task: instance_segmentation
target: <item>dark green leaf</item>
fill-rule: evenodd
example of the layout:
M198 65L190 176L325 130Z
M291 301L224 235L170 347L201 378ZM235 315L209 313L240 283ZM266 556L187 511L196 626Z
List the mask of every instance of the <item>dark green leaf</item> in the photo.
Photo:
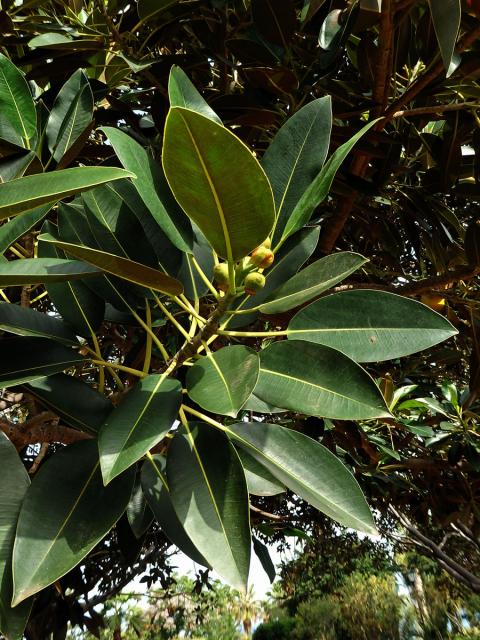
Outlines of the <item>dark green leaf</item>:
M447 72L447 77L449 77L456 67L451 65L460 26L462 9L460 0L429 0L433 23L439 46L444 66Z
M36 475L25 497L19 517L13 557L14 593L13 604L17 604L53 583L77 565L110 530L126 509L134 483L135 472L133 468L114 481L107 488L103 486L98 458L97 443L91 439L73 444L58 452L44 464Z
M2 357L0 363L0 387L8 387L31 381L46 376L63 371L72 366L81 364L85 361L78 353L56 342L45 338L16 337L2 339Z
M372 516L359 486L354 477L333 453L322 445L301 433L276 425L264 423L250 423L242 422L228 427L229 433L236 443L243 447L274 475L279 480L295 493L324 513L345 526L369 533L376 533Z
M126 509L127 518L133 533L137 539L141 538L149 528L154 518L154 514L148 505L143 492L139 474L137 474L131 497Z
M260 307L260 311L265 314L276 314L297 307L327 290L361 267L368 260L361 255L350 252L332 254L314 262L298 273L273 292Z
M329 146L332 122L331 100L329 96L312 101L297 112L280 128L264 155L261 163L271 183L275 199L276 217L273 236L275 245L280 238L286 223L301 197L323 166Z
M182 428L174 437L169 448L167 460L167 475L171 498L176 513L192 542L209 563L231 586L244 590L247 583L250 562L251 542L250 534L248 493L242 466L235 450L225 435L203 423Z
M99 270L91 265L75 260L71 260L52 258L27 258L20 260L14 260L10 262L0 263L0 287L13 286L53 282L58 282L91 276L98 275Z
M271 583L275 580L276 574L276 570L269 553L268 547L255 537L252 538L253 544L253 548L255 553L259 559Z
M208 104L182 69L176 65L173 65L170 72L168 89L170 105L187 108L197 112L211 119L221 125L224 125L219 117Z
M165 436L172 427L180 408L182 397L180 383L161 374L152 374L139 381L109 416L100 431L99 438L100 461L105 485L142 457Z
M0 432L0 463L2 490L0 494L0 631L6 636L7 640L21 640L29 615L32 602L28 601L15 608L11 608L11 603L13 590L11 561L17 522L22 502L30 484L29 476L14 446L4 434Z
M147 20L156 14L167 9L178 2L178 0L138 0L138 11L139 17L143 20Z
M23 177L0 184L0 220L28 211L43 204L56 202L67 196L86 190L107 182L123 178L134 177L132 173L119 168L90 166L88 167L78 167Z
M209 353L195 362L194 366L188 369L186 380L186 386L191 399L205 409L213 413L236 417L256 385L259 373L259 361L257 353L248 347L240 345L234 345L225 347L217 351Z
M173 199L166 183L160 167L156 164L145 149L131 137L120 130L105 126L103 129L123 166L137 175L134 185L148 210L166 235L175 246L182 251L190 252L192 240L191 230L185 217Z
M175 197L187 214L199 227L216 252L221 256L232 261L240 260L260 244L268 236L274 221L274 206L272 192L266 176L253 154L232 132L215 122L191 110L173 106L168 114L164 136L163 163L166 176ZM235 177L232 181L232 167Z
M297 203L290 217L287 222L282 236L282 240L290 236L296 231L302 228L310 219L317 206L326 198L329 192L335 176L338 170L348 154L356 143L377 121L375 120L366 125L349 140L338 148L330 157L318 174Z
M261 496L272 496L285 492L285 486L278 482L276 478L250 454L244 449L238 448L237 452L243 466L249 494Z
M16 217L0 226L0 254L2 254L23 235L29 231L45 217L51 209L51 205L44 205L24 213Z
M61 373L28 382L28 391L59 415L66 424L82 431L95 435L106 420L113 407L112 403L104 396L77 377L71 376Z
M155 269L116 255L83 246L60 241L48 234L39 235L39 241L50 242L60 249L106 272L138 285L171 295L177 295L183 293L183 287L179 281Z
M164 533L173 544L196 563L202 566L209 567L207 562L195 547L185 531L177 516L173 507L165 475L166 460L163 456L155 455L143 464L141 475L142 488L156 519Z
M47 314L36 311L30 308L23 307L5 302L0 302L0 329L7 332L23 336L35 336L49 338L53 339L68 345L78 345L78 341L74 333L61 321Z
M30 140L35 136L37 123L35 105L28 85L23 73L4 55L0 53L0 111L11 126L13 135L5 136L6 132L2 126L0 130L0 136L20 146L30 148Z
M291 340L304 340L326 345L341 351L354 360L360 362L373 362L393 359L423 350L447 339L458 333L448 320L417 301L387 292L371 290L353 290L338 293L319 299L299 311L289 324L287 337Z
M337 419L365 419L389 416L383 397L369 374L356 363L339 351L326 346L302 341L279 341L271 344L260 353L260 376L255 390L256 396L273 405L309 415Z
M60 90L50 114L46 129L46 136L49 149L55 159L58 163L93 120L93 96L88 79L84 71L79 69L70 77Z

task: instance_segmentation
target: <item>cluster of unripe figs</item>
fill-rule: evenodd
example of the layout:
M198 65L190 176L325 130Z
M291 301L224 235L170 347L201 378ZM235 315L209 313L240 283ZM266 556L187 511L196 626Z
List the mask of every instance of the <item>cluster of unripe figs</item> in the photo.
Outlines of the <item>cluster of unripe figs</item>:
M274 260L274 254L271 249L271 241L268 237L264 242L253 251L250 255L239 262L235 269L235 282L237 287L244 287L245 294L250 295L254 295L265 286L265 277L262 272L272 264ZM214 269L214 279L218 289L226 291L229 285L229 273L228 264L224 262L216 265Z

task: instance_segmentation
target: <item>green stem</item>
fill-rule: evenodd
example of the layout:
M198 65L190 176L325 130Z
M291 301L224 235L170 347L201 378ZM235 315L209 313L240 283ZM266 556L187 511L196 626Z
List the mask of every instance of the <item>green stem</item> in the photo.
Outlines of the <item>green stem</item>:
M229 431L226 427L217 421L211 418L207 415L200 412L192 408L182 404L181 409L180 407L180 412L185 412L185 411L198 418L225 432Z
M146 336L145 349L145 354L143 368L143 373L148 374L151 365L152 351L152 332L147 332ZM146 323L149 327L151 331L152 328L152 322L151 311L148 299L145 299L145 303L146 305L145 309L146 317Z
M174 317L163 304L155 293L153 293L156 303L159 308L164 314L166 317L177 329L187 340L190 340L190 337L188 333L184 328Z
M127 366L102 360L97 360L92 357L91 362L94 364L101 366L106 366L110 368L119 370L130 374L140 378L144 378L147 374L142 371L128 367Z
M219 294L218 292L207 277L196 259L192 256L192 262L200 277L205 284L213 295L218 301L219 298Z

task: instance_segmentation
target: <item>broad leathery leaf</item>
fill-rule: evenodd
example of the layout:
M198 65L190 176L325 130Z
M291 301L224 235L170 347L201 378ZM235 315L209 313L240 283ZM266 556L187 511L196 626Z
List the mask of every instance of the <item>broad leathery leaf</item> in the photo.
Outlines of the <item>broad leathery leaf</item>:
M274 342L260 352L260 375L254 394L272 405L309 415L335 419L366 419L390 416L380 391L373 380L366 371L355 362L337 350L318 344L297 340Z
M51 209L51 205L43 205L19 215L0 226L0 254L2 254L21 237L33 228L37 224L43 220Z
M0 111L14 130L15 135L4 138L15 144L19 143L26 148L30 148L30 140L36 135L37 127L37 122L35 106L28 84L23 73L4 55L0 53ZM2 131L2 137L5 137L5 131Z
M251 544L248 492L242 466L234 448L225 435L206 424L202 423L182 427L175 435L169 447L167 461L167 476L172 502L177 515L194 545L218 574L231 586L244 591L247 583L250 562Z
M35 336L49 338L70 346L78 346L78 341L74 332L70 329L60 320L52 316L27 307L22 307L18 305L5 302L0 302L0 329L4 331L22 336Z
M66 82L59 91L49 116L46 128L46 136L49 150L58 163L62 158L91 123L93 116L93 108L94 104L93 95L88 79L84 71L79 68Z
M187 252L191 251L192 237L191 228L185 216L173 198L166 182L160 166L151 158L146 150L130 136L124 132L110 127L103 127L102 130L108 138L116 154L124 167L136 174L137 178L133 184L148 210L157 223L170 240L179 250Z
M312 254L317 245L320 231L318 227L303 229L289 238L276 254L274 263L264 273L266 280L265 287L254 295L242 298L235 306L243 311L241 315L234 315L229 324L229 328L241 327L250 324L254 320L261 305L277 288L296 273ZM252 313L243 313L251 308Z
M100 270L81 261L53 258L27 258L20 260L15 260L8 262L0 263L0 287L15 286L53 282L59 282L98 275Z
M338 148L330 157L323 167L299 200L286 224L282 237L282 241L290 236L296 231L302 228L310 219L317 206L323 202L327 196L329 192L335 176L342 163L356 143L378 120L374 120L366 125L349 140Z
M50 242L60 249L106 272L137 285L170 295L180 295L183 291L183 286L179 281L155 269L116 255L83 246L60 241L48 234L40 234L39 241Z
M105 302L90 288L82 281L55 282L46 281L45 285L49 296L58 312L66 323L73 328L77 335L89 337L98 329L104 318L105 312ZM51 244L41 242L38 246L39 260L50 256L60 260L66 255ZM42 231L55 233L55 229L49 222L42 226ZM98 278L92 279L92 285L98 283ZM96 269L85 263L78 263L91 268ZM61 211L58 212L60 219Z
M237 451L244 470L246 480L249 494L261 496L270 496L277 495L286 491L285 486L280 483L260 462L244 449L238 447Z
M247 401L243 408L245 410L251 411L255 413L264 414L285 413L286 409L281 408L273 406L256 396L255 390Z
M60 373L29 382L27 386L29 393L35 396L41 403L54 410L67 425L95 436L113 409L111 401L79 378Z
M28 211L43 204L56 202L70 195L81 192L107 182L123 178L136 177L132 173L123 169L111 167L90 167L77 167L23 177L0 184L0 220Z
M209 564L194 546L178 518L173 507L166 479L166 459L160 455L154 455L143 464L141 474L141 481L144 494L157 522L168 539L181 551L196 563L210 568Z
M267 546L254 536L252 538L253 545L253 549L259 560L269 579L272 584L275 579L276 575L275 565L272 560Z
M262 159L261 163L268 177L274 193L276 209L276 217L273 236L273 245L280 239L286 223L300 198L323 166L329 147L332 123L331 97L327 96L313 101L303 107L290 118L286 122L277 132Z
M211 247L206 239L196 225L194 225L194 238L192 254L183 254L181 264L176 276L183 283L185 296L192 300L203 297L209 290L194 264L192 259L195 259L210 283L213 279L213 272L215 263Z
M325 50L328 50L335 47L344 27L344 23L341 19L342 13L341 9L333 9L327 16L322 24L319 34L318 42L320 47Z
M365 264L368 260L359 254L351 252L341 252L329 255L314 262L298 273L275 291L260 307L261 312L267 314L279 313L296 307L319 295L347 277Z
M149 528L154 518L154 514L148 505L143 492L139 473L137 473L134 486L132 492L126 511L128 521L133 533L137 539L141 538Z
M149 243L152 247L156 255L160 269L166 273L173 276L177 276L184 253L174 246L150 213L131 181L127 180L122 180L109 185L109 188L116 192L124 201L137 218ZM195 248L192 240L193 250Z
M23 176L29 166L35 159L39 164L39 160L34 151L23 150L19 153L13 154L0 159L0 182L5 182ZM0 128L0 135L1 133L1 126Z
M259 371L259 361L258 354L250 348L242 345L234 345L222 348L214 352L209 352L195 362L194 366L188 369L186 377L186 387L190 398L203 408L213 413L235 417L250 396L257 382Z
M357 362L376 362L406 356L430 347L443 341L459 333L448 320L420 302L388 292L369 290L353 290L342 292L325 297L312 303L298 312L291 321L288 328L288 339L293 340L304 340L326 345L338 349Z
M117 479L107 487L103 487L96 441L86 440L69 446L56 453L39 470L25 496L19 518L13 554L14 605L52 584L76 566L102 539L114 525L126 509L134 483L135 472L133 468Z
M155 15L155 14L165 10L172 6L178 2L178 0L138 0L138 13L140 18L144 21Z
M140 380L109 416L100 431L98 443L101 467L104 483L107 484L142 457L166 435L173 425L181 405L182 396L180 383L161 374L152 374Z
M0 363L0 388L4 388L35 380L39 378L63 371L71 366L80 365L85 362L84 358L74 351L59 343L46 338L34 337L16 337L2 339L2 357Z
M99 249L127 258L148 266L157 268L158 264L154 251L136 216L117 191L109 185L103 185L81 195L87 221L98 245Z
M2 490L0 494L0 632L9 640L21 640L29 615L32 603L27 601L18 607L12 609L11 604L13 589L11 563L16 527L21 505L30 483L29 476L14 446L6 436L0 432L0 463Z
M304 23L308 22L317 12L327 0L304 0L304 5L301 12L301 22Z
M265 173L252 153L232 132L215 122L193 111L178 107L172 107L168 114L165 128L162 159L166 177L175 197L186 213L198 226L217 253L228 260L238 261L263 242L270 232L274 221L274 205L272 191Z
M168 90L170 105L174 107L176 106L190 109L207 117L221 125L223 124L220 118L201 95L182 69L176 65L172 65L169 77Z
M460 0L429 0L432 19L444 66L447 72L447 77L449 77L456 67L455 65L451 66L454 50L460 27L462 9Z
M375 534L376 530L368 505L355 478L339 459L324 446L301 433L276 425L265 423L251 423L244 422L231 425L226 429L236 444L241 446L271 472L275 477L292 491L316 508L341 524L366 533Z

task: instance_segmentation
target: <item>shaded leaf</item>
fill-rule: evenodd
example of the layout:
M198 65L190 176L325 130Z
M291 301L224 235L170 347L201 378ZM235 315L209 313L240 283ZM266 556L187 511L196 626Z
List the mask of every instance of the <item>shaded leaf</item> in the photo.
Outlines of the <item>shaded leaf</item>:
M23 307L5 302L0 302L0 329L7 332L23 336L35 336L49 338L63 343L72 346L78 345L78 341L74 333L60 320L49 315L27 307Z
M446 69L448 78L458 65L452 67L451 65L460 26L462 9L460 0L429 0L433 23L445 69Z
M0 226L0 254L2 254L23 235L29 231L45 217L51 209L51 205L43 205L30 211L25 212L6 222Z
M271 583L275 580L276 574L275 566L272 560L267 546L264 544L257 538L253 536L252 540L253 544L253 548L255 553L259 559L261 564L265 571Z
M247 484L249 494L261 496L272 496L285 492L285 486L278 482L276 478L255 458L244 449L238 447L237 451L243 467Z
M54 282L60 282L77 278L83 278L98 275L99 270L91 265L76 260L72 260L52 258L27 258L20 260L15 260L10 262L0 263L0 286L2 287Z
M126 509L127 518L133 533L138 540L143 536L150 526L154 518L153 512L148 505L145 497L143 493L139 474L137 474L131 497Z
M0 127L0 137L20 146L30 148L30 141L35 135L37 122L35 106L30 90L24 75L5 55L0 54L0 110L3 116L11 126L11 132L7 132L4 127Z
M171 498L176 513L192 542L213 568L234 588L245 590L249 571L251 548L248 493L242 466L235 450L225 435L205 424L184 426L174 437L169 448L167 460L167 475Z

